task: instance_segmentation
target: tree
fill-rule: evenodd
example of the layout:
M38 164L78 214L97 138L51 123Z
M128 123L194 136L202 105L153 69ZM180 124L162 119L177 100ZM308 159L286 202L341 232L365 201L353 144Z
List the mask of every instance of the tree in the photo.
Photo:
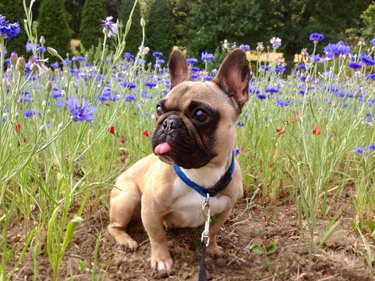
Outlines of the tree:
M373 2L373 3L369 5L367 9L361 14L361 19L363 23L363 27L361 31L362 35L366 38L371 39L375 38L375 2Z
M69 52L70 48L70 36L71 32L69 28L67 17L67 12L64 6L64 0L43 0L40 6L40 12L38 20L38 34L44 36L46 41L46 45L53 48L57 50L59 54L63 57Z
M25 47L27 40L27 35L24 29L23 21L25 17L24 9L22 4L22 0L1 0L0 5L0 13L5 16L9 22L13 23L18 22L21 29L21 33L15 38L11 40L7 40L7 48L9 56L12 51L16 51L18 55L26 56L26 52Z
M173 17L172 12L166 0L155 0L150 6L149 13L147 17L146 26L146 40L145 45L149 47L153 51L160 51L167 55L168 55L175 43L173 35L175 34L175 29L173 23Z
M137 3L132 18L131 27L128 34L127 34L125 50L135 55L138 51L139 46L141 45L142 39L142 29L140 24L141 16L141 12L139 3ZM118 15L119 19L121 20L123 25L125 26L129 18L132 9L134 4L134 0L123 0L120 7L120 11Z
M99 39L103 37L102 27L101 26L101 22L106 16L106 8L103 0L86 0L83 7L82 12L82 16L80 28L80 35L81 43L84 47L87 50L98 45Z
M80 24L82 12L82 8L84 3L84 0L65 0L65 7L68 12L68 20L70 29L73 31L73 35L72 33L73 38L79 38L80 28Z

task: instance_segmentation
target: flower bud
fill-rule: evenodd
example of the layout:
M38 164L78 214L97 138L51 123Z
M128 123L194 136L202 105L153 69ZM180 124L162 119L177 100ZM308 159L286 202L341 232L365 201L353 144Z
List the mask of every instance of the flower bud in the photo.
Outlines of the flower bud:
M18 58L18 56L16 52L14 50L11 54L10 59L12 67L13 66L15 66L17 62Z
M16 65L16 69L22 74L24 74L26 66L25 60L22 56L18 58Z
M48 80L46 84L46 91L49 92L52 90L52 84L51 80Z
M45 43L45 38L43 35L41 36L39 41L41 45L44 45Z
M49 47L47 47L47 50L50 55L54 56L58 56L58 52L53 48Z
M145 27L146 23L143 17L141 17L140 24L142 27Z
M34 72L36 72L38 69L38 67L36 63L32 63L31 67L31 71Z

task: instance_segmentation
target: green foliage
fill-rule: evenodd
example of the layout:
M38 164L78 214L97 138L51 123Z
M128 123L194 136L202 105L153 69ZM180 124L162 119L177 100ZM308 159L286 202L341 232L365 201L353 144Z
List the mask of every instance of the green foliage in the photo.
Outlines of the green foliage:
M149 13L147 18L146 29L146 36L145 45L149 47L152 51L160 51L164 54L168 54L172 49L175 42L173 37L175 33L175 28L173 24L173 15L168 4L168 0L159 0L153 2L150 7Z
M69 12L68 17L69 26L70 28L73 32L73 38L79 38L80 26L81 17L84 0L65 0L65 6L67 11Z
M363 36L370 39L375 38L375 2L373 2L373 3L369 5L367 9L361 14L361 19L363 23L364 26L361 31L362 31Z
M139 3L137 3L132 18L132 23L128 34L126 40L126 51L135 54L138 52L138 49L141 44L142 40L142 29L140 24L141 16L141 12ZM134 4L134 0L124 0L120 7L120 11L118 17L122 22L123 26L127 23L128 19Z
M25 16L24 9L22 4L22 0L0 0L0 14L4 15L10 23L18 22L21 28L21 32L18 37L11 39L13 40L8 40L6 48L10 54L12 51L16 51L18 55L26 56L25 45L27 41L27 35L24 30L23 23Z
M106 8L103 0L86 0L84 4L82 12L82 16L80 30L80 35L81 43L86 49L90 49L92 47L97 47L99 39L103 37L103 34L101 25L101 21L105 18L106 14Z
M38 20L38 36L42 35L45 37L46 43L45 45L53 48L57 50L59 54L63 57L70 51L70 38L71 32L69 28L67 17L67 13L64 6L64 0L43 0L40 7L40 14Z

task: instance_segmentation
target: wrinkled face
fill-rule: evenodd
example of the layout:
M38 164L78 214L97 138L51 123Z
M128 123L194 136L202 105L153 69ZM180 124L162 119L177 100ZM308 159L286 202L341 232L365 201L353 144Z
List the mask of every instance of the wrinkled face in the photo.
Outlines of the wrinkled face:
M235 135L235 121L238 116L234 101L213 82L198 82L184 81L172 89L165 98L160 101L156 106L157 120L157 127L152 139L152 145L154 153L163 161L170 164L174 163L186 169L199 168L206 165L214 159L220 159L220 154L228 155L233 147Z

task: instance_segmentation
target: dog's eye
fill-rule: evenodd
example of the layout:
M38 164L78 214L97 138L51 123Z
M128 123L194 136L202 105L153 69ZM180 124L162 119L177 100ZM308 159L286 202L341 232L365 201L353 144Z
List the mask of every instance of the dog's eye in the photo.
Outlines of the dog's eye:
M194 119L200 122L202 122L206 121L209 116L209 115L205 110L199 109L194 113L193 117Z
M159 116L163 114L163 109L161 105L159 104L157 104L156 107L156 112L157 116Z

